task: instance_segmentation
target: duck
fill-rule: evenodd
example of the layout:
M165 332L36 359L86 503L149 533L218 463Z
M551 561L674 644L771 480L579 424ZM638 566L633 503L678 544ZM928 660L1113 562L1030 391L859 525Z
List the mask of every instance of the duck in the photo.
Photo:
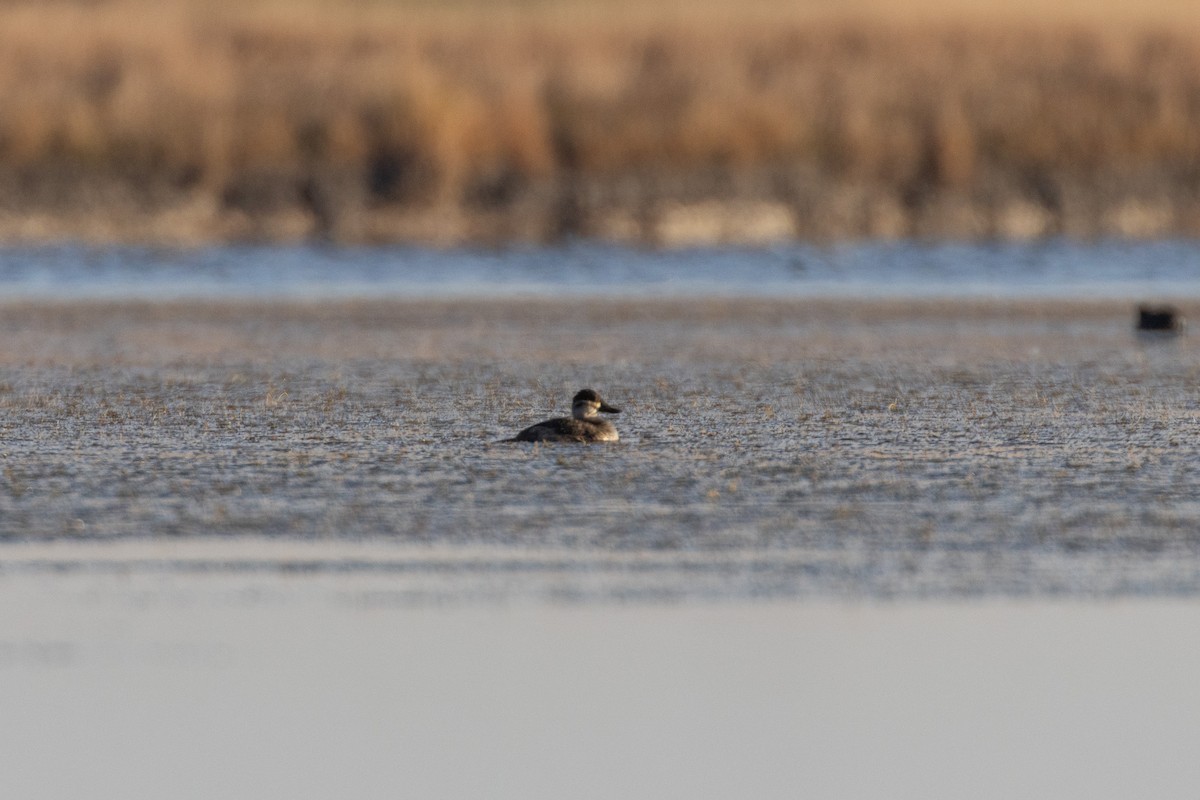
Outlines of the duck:
M619 435L614 425L606 419L599 417L598 413L615 414L620 413L620 409L607 404L594 389L586 388L575 393L572 402L572 416L553 418L525 428L514 437L502 441L511 442L569 442L582 443L619 441Z

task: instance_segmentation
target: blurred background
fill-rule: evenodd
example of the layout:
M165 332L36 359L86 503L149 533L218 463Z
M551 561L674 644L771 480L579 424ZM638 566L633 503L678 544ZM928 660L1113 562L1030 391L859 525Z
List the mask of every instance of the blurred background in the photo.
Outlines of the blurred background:
M0 241L189 244L249 241L435 244L551 243L569 238L670 246L859 238L1000 239L1192 236L1200 232L1200 12L1190 0L1034 2L1030 0L913 0L900 4L877 0L709 0L647 4L625 0L238 0L4 0L0 10Z

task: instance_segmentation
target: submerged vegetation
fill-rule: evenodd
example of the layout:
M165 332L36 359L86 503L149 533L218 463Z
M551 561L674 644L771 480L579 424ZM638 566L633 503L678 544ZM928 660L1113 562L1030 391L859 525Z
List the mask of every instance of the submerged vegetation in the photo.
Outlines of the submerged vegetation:
M583 236L658 243L803 237L896 236L1003 237L1195 234L1200 232L1200 27L1184 25L1187 8L1132 23L1101 7L1089 20L961 13L900 19L865 3L836 16L765 0L747 6L715 0L648 11L618 0L443 5L402 2L229 3L199 0L76 2L6 2L0 18L0 236L10 240L58 237L192 241L232 238L475 241Z

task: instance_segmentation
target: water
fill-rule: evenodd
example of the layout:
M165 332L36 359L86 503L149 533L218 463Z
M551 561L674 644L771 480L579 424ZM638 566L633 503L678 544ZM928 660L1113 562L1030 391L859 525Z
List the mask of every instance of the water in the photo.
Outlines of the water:
M0 250L0 703L6 714L0 794L17 797L566 797L1107 797L1195 795L1199 585L1200 351L1188 338L1140 339L1131 326L1140 299L1200 300L1200 247L1190 242L1025 245L876 244L653 252L577 244L555 250L458 251L243 246L180 251L54 247ZM550 448L494 442L565 408L573 391L590 383L622 409L616 446Z
M0 740L7 762L0 783L9 797L207 800L216 796L316 800L334 797L641 798L961 798L1192 799L1200 776L1196 754L1200 609L1185 603L1135 603L1115 605L833 606L822 604L380 608L341 594L336 581L296 576L269 584L206 575L159 582L136 575L107 582L80 576L59 578L56 592L43 581L6 580L0 613L0 703L6 711Z
M1186 337L1149 344L1131 332L1137 301L1168 298L1184 308L1200 297L1200 244L1189 242L1048 242L1019 244L871 243L648 252L579 242L557 249L464 250L238 246L185 250L59 246L0 250L0 410L3 437L0 536L21 540L238 537L373 542L454 549L439 561L405 550L383 554L371 570L389 569L415 602L459 598L890 597L1200 595L1200 542L1183 533L1200 523L1200 506L1186 490L1200 470L1189 443L1198 425L1194 391L1200 355ZM566 408L570 395L591 384L625 408L620 445L581 452L489 448L492 442ZM80 565L87 559L16 555L10 547L8 567ZM335 554L305 563L331 570L358 562Z
M224 302L14 305L0 317L0 433L3 437L0 535L34 544L64 540L164 539L178 558L116 559L0 549L0 566L11 570L261 568L388 573L395 603L572 598L582 601L768 597L1162 596L1200 593L1200 504L1189 489L1200 477L1200 405L1195 398L1200 352L1185 338L1147 343L1133 334L1131 306L1116 301L1047 305L1044 300L544 299L512 300L383 300L294 304ZM497 444L523 427L566 410L575 391L590 384L620 408L620 443L592 447ZM293 556L290 540L377 544L385 550L363 558L343 548L311 557ZM246 560L228 539L265 537L280 550ZM190 543L222 536L227 555L192 560Z
M156 299L210 297L276 298L594 296L797 296L913 297L934 296L1051 297L1200 297L1200 242L1189 241L1077 243L1053 239L1038 243L948 244L907 242L780 246L757 249L640 250L580 242L558 248L483 250L434 250L408 247L344 248L309 246L231 246L184 250L64 246L0 249L0 295L11 298L117 298Z

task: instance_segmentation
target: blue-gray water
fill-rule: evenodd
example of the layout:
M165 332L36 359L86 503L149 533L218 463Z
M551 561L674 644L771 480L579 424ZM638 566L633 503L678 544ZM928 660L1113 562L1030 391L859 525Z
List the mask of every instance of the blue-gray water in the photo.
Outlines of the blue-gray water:
M555 248L520 248L496 250L438 250L408 247L345 248L313 246L228 246L194 249L63 246L0 248L0 297L34 299L239 297L305 299L367 297L660 296L879 297L984 296L988 297L1185 298L1200 296L1200 241L1080 242L1053 240L1033 243L951 244L903 242L654 251L581 243Z
M1195 243L994 246L885 244L657 253L588 246L503 252L247 247L178 251L62 247L0 250L0 320L0 748L7 756L0 794L13 797L364 798L397 794L457 797L790 797L802 786L836 797L1191 797L1196 785L1200 570L1200 351L1188 335L1145 340L1132 330L1137 300L1200 298ZM623 409L613 446L496 444L529 423L564 411L574 390L592 384Z
M508 596L511 592L579 596L867 595L883 596L1200 594L1200 540L1186 534L1200 519L1190 487L1200 471L1191 443L1200 421L1194 396L1200 354L1186 336L1150 345L1133 335L1134 308L1142 300L1179 300L1185 316L1200 296L1200 246L1193 242L1050 242L1016 245L889 243L655 252L578 243L557 249L437 250L409 248L229 247L188 250L62 247L0 249L0 390L0 534L14 539L255 537L384 541L455 549L434 571L401 553L386 568L455 578L451 585L409 584L413 596ZM619 446L554 452L491 444L559 412L582 386L593 386L621 408ZM499 548L481 560L461 547ZM513 554L527 580L511 583Z

